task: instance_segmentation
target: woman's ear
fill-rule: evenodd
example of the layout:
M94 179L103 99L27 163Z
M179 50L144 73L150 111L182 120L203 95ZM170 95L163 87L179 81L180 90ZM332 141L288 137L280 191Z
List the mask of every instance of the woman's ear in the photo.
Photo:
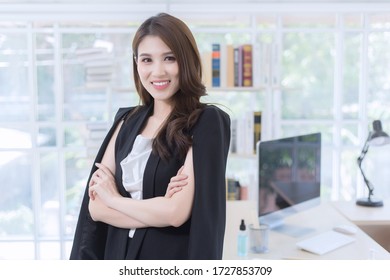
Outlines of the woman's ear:
M134 53L133 58L135 63L138 64L137 61L137 57Z

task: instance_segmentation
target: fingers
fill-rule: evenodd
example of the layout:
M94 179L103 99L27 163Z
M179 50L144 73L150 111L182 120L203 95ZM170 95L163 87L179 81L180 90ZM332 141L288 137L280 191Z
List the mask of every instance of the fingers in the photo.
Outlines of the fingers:
M110 177L114 177L114 176L109 168L104 165L100 163L95 163L95 165L100 169L97 169L103 171L104 174Z
M184 188L182 187L174 187L169 189L168 189L165 196L169 198L171 197L177 192L181 191Z
M89 187L93 186L95 184L100 182L104 179L116 180L114 178L114 176L108 168L104 165L99 163L95 163L95 164L98 168L93 174L91 178L89 183Z

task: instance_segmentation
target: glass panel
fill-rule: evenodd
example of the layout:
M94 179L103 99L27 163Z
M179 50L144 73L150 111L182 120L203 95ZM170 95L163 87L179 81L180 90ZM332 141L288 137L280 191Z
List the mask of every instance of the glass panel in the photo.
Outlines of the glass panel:
M58 260L61 258L60 253L61 252L60 243L58 242L39 242L39 247L40 259L45 260Z
M344 20L344 26L347 28L361 28L363 24L363 15L361 14L344 14L343 18Z
M386 29L390 28L390 14L385 13L381 13L379 14L374 14L370 15L370 27L376 29Z
M389 69L390 61L390 52L388 51L390 48L390 32L374 32L369 34L369 53L368 78L367 115L371 120L375 119L390 120L390 112L389 108L390 104L390 67Z
M83 66L78 65L64 65L64 79L66 82L64 85L64 120L103 120L107 118L106 109L106 96L107 92L106 83L102 84L99 83L95 84L90 83L91 89L84 86L85 80L84 82L85 75Z
M48 147L46 146L52 147L56 146L56 129L55 127L51 127L41 126L40 128L39 126L39 131L37 141L37 146L42 147Z
M118 110L118 108L125 107L135 106L139 104L140 102L138 94L134 91L124 91L120 92L115 90L112 94L112 109L111 113L113 117L114 117ZM114 120L109 120L110 123Z
M287 15L283 15L282 18L282 23L284 27L291 28L319 28L334 27L335 25L335 16L331 14L298 14L294 13L294 15L289 14Z
M358 132L358 125L356 124L345 124L341 129L341 137L342 145L345 146L354 146L359 145L360 139L359 141Z
M334 38L333 34L323 33L287 33L284 37L284 41L282 57L282 84L285 89L282 92L282 114L283 118L294 119L324 119L333 117L333 108L334 60L333 56L334 44Z
M180 16L180 20L181 19L191 28L203 27L212 28L216 28L220 27L227 28L249 28L251 25L251 20L250 16L239 14L215 14L211 17L207 14L192 14L189 16L185 14Z
M146 18L143 14L138 15L134 13L130 13L132 14L129 14L129 20L123 21L116 20L108 21L96 20L98 21L79 21L75 20L69 21L61 21L60 24L61 27L68 27L91 28L138 28L141 24Z
M264 101L265 92L256 90L252 91L248 91L244 90L240 91L210 90L209 96L202 97L202 102L210 103L218 105L225 111L229 114L232 119L236 119L245 117L248 112L257 111L262 111L265 106L264 104L265 100Z
M260 85L270 85L277 82L276 77L279 73L277 73L278 58L276 56L276 50L275 35L272 33L262 33L258 35L257 42L258 46L257 50L258 54L255 53L255 57L257 54L257 59L254 61L259 61L262 63L255 63L253 66L258 69L257 74L259 78ZM273 68L273 74L271 72Z
M345 149L341 151L340 159L341 163L340 170L340 186L339 193L340 197L344 200L350 200L355 198L356 194L357 179L360 180L361 178L360 170L358 169L357 160L359 153L358 149Z
M26 128L10 127L0 127L0 148L5 149L28 149L32 147L32 140L30 131ZM0 162L7 161L6 159L1 159L0 157Z
M10 21L0 21L0 28L25 28L27 27L27 23L26 22Z
M82 198L84 194L89 173L93 162L86 158L85 154L78 152L65 152L66 182L66 203L65 208L66 218L65 216L66 224L66 230L65 234L73 238L73 236L78 216Z
M0 237L17 236L32 236L33 232L33 224L34 220L32 206L32 175L31 170L32 160L31 156L22 152L9 151L5 152L0 152L0 181L2 182L0 185Z
M30 108L31 108L28 88L27 67L20 67L15 64L11 63L4 67L0 67L0 108L1 106L0 115L0 120L5 121L26 121L30 119Z
M88 133L89 133L87 128L85 124L81 124L79 125L69 125L64 128L64 146L69 147L85 147L88 143L87 144L88 137Z
M363 165L363 169L367 179L371 182L374 187L374 195L377 197L382 199L390 197L390 189L389 191L390 179L389 172L390 160L389 156L390 152L390 144L385 146L370 146L362 165ZM368 195L367 189L363 183L365 190L365 194ZM362 180L362 178L359 179Z
M12 260L33 260L35 257L35 246L34 242L31 241L27 242L16 242L18 241L4 242L0 241L0 261L1 259Z
M55 109L54 76L54 66L37 66L37 80L38 102L38 120L43 121L51 120L55 120L55 116L56 114Z
M65 258L62 258L68 260L72 249L73 243L73 241L66 241L65 244ZM73 236L72 237L73 239Z
M277 27L277 16L275 15L258 15L256 18L257 27L263 29L273 29Z
M334 189L333 180L333 164L332 166L333 160L333 150L332 146L322 145L321 154L321 198L326 200L330 200L332 197L332 190ZM324 135L322 135L322 138L324 138ZM322 140L322 143L324 143L324 140ZM325 137L326 139L326 134Z
M59 236L60 232L60 227L59 223L60 219L59 188L58 178L60 178L58 168L58 152L49 152L47 153L41 153L40 158L40 199L41 203L40 208L40 236L45 237L55 237Z
M345 61L344 60L343 75L343 96L342 113L344 119L357 119L359 112L359 89L360 81L361 53L362 35L358 33L347 33L345 37L345 43L343 52Z
M64 80L67 81L64 86L64 116L65 120L107 120L107 103L106 105L108 91L111 87L117 90L127 90L134 87L132 75L131 42L132 34L64 34L63 39L65 49L70 49L63 54L65 59L64 74Z
M54 56L54 47L55 39L53 34L51 33L39 33L35 35L36 47L35 53L38 61L48 61L53 62Z
M289 137L299 135L321 132L321 141L323 146L326 145L332 146L333 144L333 128L332 124L318 124L314 123L302 124L289 123L287 124L282 124L281 127L281 136L279 137Z

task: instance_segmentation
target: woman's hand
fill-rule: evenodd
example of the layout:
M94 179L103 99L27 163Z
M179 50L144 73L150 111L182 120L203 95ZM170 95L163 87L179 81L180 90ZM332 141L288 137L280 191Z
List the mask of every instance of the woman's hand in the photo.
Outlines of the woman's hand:
M92 201L98 196L101 200L106 206L110 207L111 200L115 197L119 197L121 196L118 191L116 185L114 176L111 172L105 165L99 163L95 163L98 168L93 174L90 181L89 186L89 195Z
M172 177L169 184L168 185L166 193L164 197L166 198L170 198L177 192L181 191L184 186L188 184L188 182L186 179L189 177L186 175L181 173L184 167L183 165L178 171L176 176Z

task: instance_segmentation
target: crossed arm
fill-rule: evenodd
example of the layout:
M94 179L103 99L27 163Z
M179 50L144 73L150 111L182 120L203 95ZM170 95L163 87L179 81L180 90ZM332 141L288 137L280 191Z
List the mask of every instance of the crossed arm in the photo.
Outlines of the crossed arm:
M100 221L121 228L139 228L152 226L154 227L179 226L189 219L191 212L194 194L194 178L192 154L192 148L189 149L183 166L175 177L172 178L167 188L167 192L165 196L141 200L136 200L126 197L121 196L118 192L114 177L115 169L115 141L122 123L120 122L107 147L101 163L96 165L98 168L92 175L89 185L89 195L90 197L89 208L92 218L96 221Z

